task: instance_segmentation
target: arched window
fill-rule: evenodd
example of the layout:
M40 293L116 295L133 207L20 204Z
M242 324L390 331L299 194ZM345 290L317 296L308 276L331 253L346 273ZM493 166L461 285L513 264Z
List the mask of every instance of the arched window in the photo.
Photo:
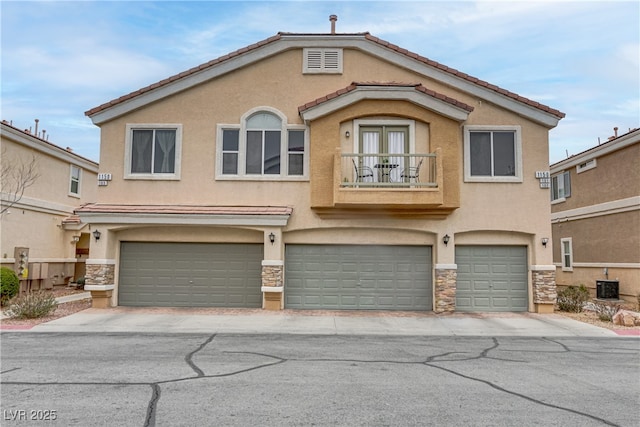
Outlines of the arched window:
M307 146L305 134L306 127L302 125L288 125L285 116L278 111L267 107L262 107L247 112L243 117L239 125L218 125L218 140L222 142L217 149L219 161L216 175L218 179L257 179L276 179L280 178L301 179L307 177Z
M273 114L266 112L260 112L252 115L246 121L246 174L255 174L276 175L280 174L281 168L281 138L282 120Z

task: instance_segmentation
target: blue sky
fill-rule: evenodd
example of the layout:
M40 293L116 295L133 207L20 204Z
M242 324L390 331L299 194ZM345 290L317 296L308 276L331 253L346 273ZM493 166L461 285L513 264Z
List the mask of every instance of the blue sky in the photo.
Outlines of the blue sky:
M640 2L636 1L522 1L393 1L382 2L364 1L317 2L313 1L156 2L128 1L13 2L1 0L1 118L20 128L34 127L34 118L40 119L39 129L46 129L49 141L94 160L99 160L99 130L83 112L103 103L280 32L326 33L330 30L329 14L338 14L337 32L368 32L380 38L461 71L560 110L568 115L550 133L550 162L556 162L591 147L613 135L613 126L619 127L619 134L640 126Z

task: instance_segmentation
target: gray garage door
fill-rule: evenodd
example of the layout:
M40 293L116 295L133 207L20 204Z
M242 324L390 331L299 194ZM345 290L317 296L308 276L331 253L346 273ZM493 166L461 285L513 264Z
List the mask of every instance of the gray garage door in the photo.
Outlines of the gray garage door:
M375 246L353 245L288 245L286 249L285 266L285 308L304 309L342 309L413 310L427 311L432 309L431 256L431 248L424 246Z
M261 280L261 262L263 258L262 245L255 244L157 243L135 242L123 242L121 245L118 296L119 305L130 306L199 307L254 307L258 308L262 306Z
M526 247L516 246L456 246L457 281L456 294L456 311L527 311L528 305L527 279L528 275Z

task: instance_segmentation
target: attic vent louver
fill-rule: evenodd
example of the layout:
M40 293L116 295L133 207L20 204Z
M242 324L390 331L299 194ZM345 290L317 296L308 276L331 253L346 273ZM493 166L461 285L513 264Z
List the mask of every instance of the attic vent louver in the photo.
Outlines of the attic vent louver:
M308 48L303 51L304 52L303 73L327 73L342 74L342 49L330 48Z

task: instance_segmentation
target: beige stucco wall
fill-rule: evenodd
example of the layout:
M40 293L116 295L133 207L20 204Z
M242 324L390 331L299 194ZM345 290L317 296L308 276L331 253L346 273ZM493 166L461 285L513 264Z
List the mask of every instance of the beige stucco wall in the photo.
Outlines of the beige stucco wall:
M249 237L262 242L272 229L278 237L275 247L265 244L265 259L283 259L285 243L327 243L420 244L433 246L433 264L455 264L455 244L513 244L529 246L529 265L552 265L552 248L543 248L539 239L551 236L549 197L547 189L541 189L534 173L538 170L548 170L548 129L501 108L407 70L357 51L345 49L344 54L344 73L340 75L302 75L302 50L289 51L195 87L105 123L101 127L101 172L114 174L109 186L97 188L100 203L133 204L187 204L292 206L294 211L286 228L261 228L256 234L234 228L218 235L218 228L138 228L128 231L104 224L96 225L108 232L107 238L92 246L91 258L116 260L119 242L124 240L207 241L244 241ZM431 152L438 148L442 149L444 206L454 210L442 219L404 219L393 216L370 218L321 218L310 206L331 206L333 190L333 159L337 149L350 146L343 136L355 118L390 117L415 119L418 142ZM275 107L286 116L289 123L303 124L298 112L299 106L349 85L353 81L421 83L427 87L475 107L464 124L404 101L362 101L311 123L308 137L310 142L310 181L289 182L277 181L221 181L215 179L216 124L238 124L242 115L259 106ZM463 128L465 124L521 125L523 170L523 183L464 183L463 178ZM126 124L173 123L182 125L181 177L178 181L124 180ZM446 233L453 238L447 247L441 242ZM283 70L291 71L283 79Z
M21 200L0 217L0 251L2 266L14 267L14 247L29 247L29 262L34 263L46 264L48 284L64 284L64 277L74 276L75 264L77 260L75 253L76 245L72 236L79 236L87 230L65 229L62 224L63 219L73 214L74 209L82 204L95 201L97 192L97 165L88 161L92 169L87 169L87 159L79 159L58 147L51 148L44 142L33 141L30 136L17 133L3 126L2 139L2 164L23 162L25 164L30 162L34 155L37 160L37 171L39 176L33 185L27 188ZM69 195L70 171L71 164L81 167L80 197ZM60 158L47 154L48 148L62 154ZM41 145L47 148L40 149Z
M575 166L568 168L571 176L571 196L562 202L552 204L552 213L628 198L640 195L640 170L637 159L640 159L640 142L596 158L596 167L577 174Z

